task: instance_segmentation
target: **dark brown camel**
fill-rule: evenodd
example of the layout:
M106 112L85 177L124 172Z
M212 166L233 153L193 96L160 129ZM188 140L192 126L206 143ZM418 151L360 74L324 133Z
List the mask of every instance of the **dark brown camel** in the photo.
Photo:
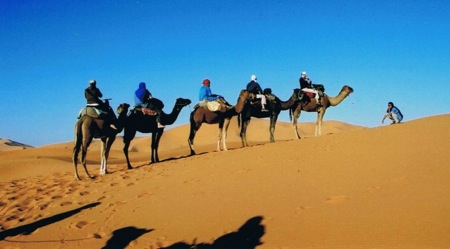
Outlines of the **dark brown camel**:
M326 109L331 106L336 106L342 102L346 97L353 93L353 89L350 86L344 85L339 94L335 97L331 97L325 94L321 99L321 106L318 106L315 98L311 98L307 104L302 104L298 100L290 109L290 116L293 122L293 126L295 135L297 139L301 138L297 128L297 121L300 116L302 110L308 112L317 112L317 117L315 129L315 136L321 135L321 130L322 122Z
M75 145L73 151L73 157L72 157L75 169L75 176L77 180L80 180L77 169L78 159L78 155L81 149L82 152L81 157L81 162L89 178L94 178L89 173L86 166L86 156L88 147L94 138L100 138L102 143L101 150L101 158L100 175L103 175L107 173L107 161L110 149L115 139L117 134L121 132L123 128L123 124L127 114L129 105L122 102L117 109L119 116L116 126L119 129L115 130L106 125L104 127L104 120L90 117L86 115L80 118L75 125Z
M142 112L135 112L137 111L131 113L128 117L125 122L124 129L124 135L123 139L124 143L124 147L123 150L127 161L127 165L128 169L132 169L129 159L128 152L129 146L132 140L135 136L137 131L143 133L152 133L151 150L151 163L159 162L158 150L159 142L162 136L164 131L164 127L158 127L157 120L156 116L143 115ZM168 125L172 125L176 120L183 107L188 106L191 102L191 100L187 99L178 98L175 104L171 113L167 114L162 111L160 113L160 123L165 126Z
M252 105L247 101L242 112L238 115L238 124L241 126L240 135L243 147L248 147L248 144L246 136L246 131L252 117L261 118L270 118L270 142L275 142L274 135L275 128L278 116L282 110L288 110L298 99L298 95L299 89L294 89L292 96L290 97L288 101L281 101L277 96L274 101L267 100L268 112L261 112L261 104Z
M249 93L247 90L242 90L237 101L237 104L230 109L225 112L212 112L205 108L200 107L193 110L190 115L190 132L188 140L191 155L195 155L194 146L194 140L196 133L201 127L202 123L213 124L219 124L219 129L217 147L217 151L221 151L221 147L225 151L227 150L226 143L227 131L231 118L241 112L248 97Z

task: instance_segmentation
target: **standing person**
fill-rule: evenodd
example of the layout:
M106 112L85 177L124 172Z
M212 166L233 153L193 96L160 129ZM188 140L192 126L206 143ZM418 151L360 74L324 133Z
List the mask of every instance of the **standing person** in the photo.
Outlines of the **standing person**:
M248 91L251 93L255 94L256 98L257 98L261 99L261 104L262 108L261 110L262 112L266 112L268 111L266 108L266 97L263 93L263 91L260 85L257 81L257 79L256 75L251 75L251 81L247 84L246 89Z
M385 115L383 116L382 123L383 124L385 119L388 118L391 120L391 124L396 124L400 123L403 119L403 115L400 110L400 109L395 106L393 102L389 102L388 105L388 107Z
M116 118L111 108L107 105L100 99L103 95L100 90L96 85L96 80L90 80L89 83L89 87L85 89L85 91L84 92L88 107L93 107L98 110L100 111L99 116L102 116L102 111L106 122L109 123L111 128L117 130L117 128L115 125Z
M312 82L307 76L306 72L302 72L301 75L300 79L299 77L300 89L302 93L302 94L300 97L302 100L304 96L303 95L304 92L307 92L315 94L315 98L317 102L317 105L321 105L321 101L320 95L318 91L314 89Z
M146 87L146 83L144 82L140 82L139 85L138 89L135 92L134 98L135 102L135 106L142 107L148 107L149 100L153 98L152 95Z

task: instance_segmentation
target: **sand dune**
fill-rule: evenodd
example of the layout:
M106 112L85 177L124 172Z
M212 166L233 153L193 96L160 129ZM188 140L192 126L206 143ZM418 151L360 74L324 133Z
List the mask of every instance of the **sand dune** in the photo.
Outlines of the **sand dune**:
M4 151L21 150L30 148L34 148L32 146L24 144L7 139L4 139L0 138L0 151Z
M165 132L160 147L161 163L148 165L150 149L148 136L133 140L130 155L134 170L125 170L121 137L114 144L109 163L110 175L98 176L99 146L97 141L88 150L88 170L97 177L90 181L80 168L81 181L75 181L71 159L72 143L65 143L17 151L0 151L0 249L16 248L188 248L195 242L198 248L447 248L450 244L450 170L448 166L450 142L449 115L440 115L387 126L372 128L358 127L336 121L325 121L322 136L313 138L314 124L301 124L302 140L295 140L293 131L289 123L278 123L275 134L277 142L269 144L268 123L264 120L252 120L247 135L251 147L241 148L237 125L233 119L228 138L229 152L214 152L217 138L217 125L203 125L195 140L197 156L188 156L187 138L190 128L186 125L173 128Z

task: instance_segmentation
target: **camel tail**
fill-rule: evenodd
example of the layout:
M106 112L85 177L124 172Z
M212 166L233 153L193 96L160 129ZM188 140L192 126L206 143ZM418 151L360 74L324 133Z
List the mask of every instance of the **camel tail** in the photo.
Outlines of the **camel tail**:
M240 127L241 123L241 115L243 114L239 113L237 116L238 127Z
M74 129L74 137L75 147L78 148L81 146L82 140L82 125L84 117L81 118L81 119L76 122Z
M292 109L289 109L289 118L291 122L292 120Z

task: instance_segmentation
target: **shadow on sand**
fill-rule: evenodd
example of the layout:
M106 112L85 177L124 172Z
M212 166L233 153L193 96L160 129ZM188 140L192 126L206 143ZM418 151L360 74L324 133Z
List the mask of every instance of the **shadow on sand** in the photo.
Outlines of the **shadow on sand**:
M178 242L170 246L162 248L160 249L193 249L191 248L200 249L254 249L259 245L263 244L260 240L265 232L265 227L261 223L264 217L260 216L255 216L249 220L239 228L236 232L232 232L224 235L215 240L212 244L202 243L199 244L194 240L193 244L188 244L184 242Z
M62 213L46 218L40 220L35 222L17 227L0 232L0 240L4 240L7 237L12 236L16 236L22 234L27 235L32 233L36 230L40 228L60 221L70 217L82 211L82 210L92 208L98 206L101 202L93 202L95 203L88 204L79 208Z
M113 232L113 236L108 240L106 244L102 249L111 249L126 248L129 244L131 241L135 240L146 233L153 231L155 229L141 229L134 227L128 226L130 227L126 227L119 229L118 229Z

